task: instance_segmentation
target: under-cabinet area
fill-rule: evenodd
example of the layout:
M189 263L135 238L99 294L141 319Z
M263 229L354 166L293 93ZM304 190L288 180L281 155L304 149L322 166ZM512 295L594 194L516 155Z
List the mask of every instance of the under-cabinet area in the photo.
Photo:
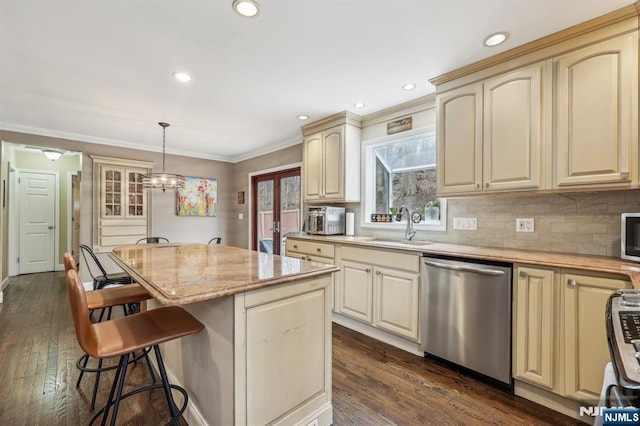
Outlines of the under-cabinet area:
M334 264L341 269L334 277L333 322L339 324L419 356L425 356L425 340L430 338L425 331L425 303L438 307L449 306L449 315L440 315L441 327L458 336L482 334L473 328L487 324L485 316L460 322L465 328L464 332L452 320L462 315L472 316L480 311L470 306L463 312L456 312L457 299L427 300L434 295L426 292L424 269L427 262L445 263L440 259L474 260L469 265L484 263L489 274L499 274L497 265L508 266L511 293L503 303L511 304L511 315L506 324L504 338L512 358L510 380L515 394L547 406L575 418L580 405L598 398L601 390L605 366L610 359L607 343L604 316L608 297L618 290L631 288L636 276L635 265L610 258L561 254L536 251L497 249L434 243L420 246L396 242L394 247L384 246L384 242L374 238L337 236L319 237L297 234L287 238L287 254ZM477 350L468 350L463 342L461 359L478 357ZM458 270L467 264L452 262L452 277L467 271ZM311 253L323 253L326 257L312 256Z

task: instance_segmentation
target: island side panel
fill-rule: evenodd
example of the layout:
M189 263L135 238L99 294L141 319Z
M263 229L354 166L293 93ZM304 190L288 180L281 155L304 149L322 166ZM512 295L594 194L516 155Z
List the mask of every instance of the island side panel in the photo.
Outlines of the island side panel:
M163 357L171 382L182 386L187 390L189 398L189 406L184 415L186 421L193 425L232 425L234 421L234 356L233 352L234 310L233 295L181 306L204 324L205 328L199 333L162 344ZM150 303L150 308L163 306L153 299Z
M331 385L331 274L235 295L236 317L236 365L236 425L259 424L306 425L317 418L319 426L332 424Z

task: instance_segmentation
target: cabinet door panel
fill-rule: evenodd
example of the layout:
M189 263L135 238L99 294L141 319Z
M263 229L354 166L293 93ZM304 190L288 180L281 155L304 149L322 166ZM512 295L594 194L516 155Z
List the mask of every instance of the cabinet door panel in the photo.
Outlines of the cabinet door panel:
M636 160L631 157L638 151L632 147L637 131L635 126L637 110L633 107L637 102L637 42L631 34L575 51L561 57L556 62L557 75L556 84L557 95L556 122L556 186L616 183L630 183L634 178L631 173Z
M339 126L323 132L324 146L324 185L323 198L332 199L344 199L344 193L344 126Z
M598 398L601 390L604 368L610 360L606 336L605 315L605 307L609 295L619 289L631 287L628 281L570 274L563 274L562 281L564 300L564 323L565 337L564 342L565 364L565 391L568 396L579 398Z
M343 261L341 266L340 275L340 286L338 300L338 309L341 314L369 323L372 323L372 278L373 274L370 266L354 262Z
M374 325L380 328L407 338L417 341L419 337L418 311L419 303L419 274L406 273L391 269L381 268L376 268L374 287Z
M483 143L484 159L484 190L492 190L523 189L540 187L542 138L543 134L541 116L542 88L541 81L545 64L541 63L533 66L504 75L488 81L484 84L484 139Z
M515 291L516 306L515 311L514 339L515 345L515 377L552 389L554 388L554 381L555 319L555 293L554 272L549 270L518 267L516 275L517 279Z
M305 138L304 145L304 200L320 199L322 192L322 158L323 154L322 145L322 134L318 133Z
M438 140L438 175L439 193L445 194L449 193L470 192L481 190L479 183L482 176L482 84L476 84L457 89L438 95L436 102L438 118L437 136Z

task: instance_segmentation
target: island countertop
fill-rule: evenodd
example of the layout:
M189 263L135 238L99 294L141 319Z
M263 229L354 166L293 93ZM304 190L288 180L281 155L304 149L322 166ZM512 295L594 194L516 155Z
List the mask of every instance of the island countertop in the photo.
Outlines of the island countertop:
M332 265L307 261L217 244L213 245L182 243L125 245L115 248L110 256L113 260L143 286L161 303L171 305L191 303L231 295L274 285L286 283L309 277L323 275L338 271L338 268Z

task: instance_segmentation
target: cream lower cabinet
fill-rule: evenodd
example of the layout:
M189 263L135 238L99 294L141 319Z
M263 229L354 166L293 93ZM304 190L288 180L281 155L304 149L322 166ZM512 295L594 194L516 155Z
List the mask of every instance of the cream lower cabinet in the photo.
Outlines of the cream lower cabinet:
M415 341L419 341L419 255L381 250L364 249L350 246L341 246L339 265L341 269L338 275L336 289L336 311L340 314L367 323L378 329Z
M565 364L564 372L565 394L576 399L591 400L599 397L601 390L604 368L610 357L607 343L605 321L605 308L609 295L622 288L631 288L630 282L620 279L603 278L571 273L564 273L561 278L563 301L562 319L565 335L562 343L564 352Z
M606 336L605 309L608 297L617 290L632 287L629 281L612 277L594 276L585 271L572 271L557 269L547 269L520 265L515 268L514 288L514 378L531 383L550 391L575 400L592 401L600 395L605 364L610 361Z
M285 256L298 258L320 263L335 264L334 256L335 250L333 244L306 240L300 240L287 238L285 245ZM334 282L335 280L334 275L330 276L332 281L331 288L331 307L333 311L335 308L335 287Z
M555 367L555 357L557 334L557 316L559 288L555 281L555 274L553 270L537 269L522 267L517 267L514 291L515 306L514 325L514 373L515 377L546 388L550 390L558 390Z

